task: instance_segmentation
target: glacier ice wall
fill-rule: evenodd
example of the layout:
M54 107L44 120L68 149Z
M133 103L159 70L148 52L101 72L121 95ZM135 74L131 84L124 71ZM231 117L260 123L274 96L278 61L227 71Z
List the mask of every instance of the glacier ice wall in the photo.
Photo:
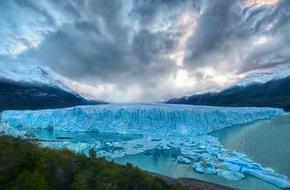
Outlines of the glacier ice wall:
M61 109L30 111L4 111L2 114L2 122L14 127L49 129L68 131L95 131L125 133L143 133L155 131L165 134L169 133L179 135L197 135L210 133L216 130L235 125L248 123L257 120L270 118L284 113L282 109L268 108L240 108L218 107L201 106L179 105L150 104L122 105L108 104L110 105L83 106Z

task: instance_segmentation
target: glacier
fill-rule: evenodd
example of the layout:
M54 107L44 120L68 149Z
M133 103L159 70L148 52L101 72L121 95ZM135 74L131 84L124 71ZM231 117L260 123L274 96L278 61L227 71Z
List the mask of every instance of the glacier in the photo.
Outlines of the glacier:
M207 134L216 130L236 125L243 124L280 115L283 113L283 109L267 108L234 108L224 107L224 108L205 106L175 105L153 104L122 105L108 104L109 105L87 106L81 106L72 108L30 111L4 111L1 117L3 122L15 127L37 128L46 129L50 128L55 130L72 131L100 131L107 132L128 133L153 132L151 131L160 132L164 134L168 133L172 133L184 135L196 135Z
M284 114L283 109L267 108L241 108L177 105L151 104L135 104L123 105L110 104L106 105L87 106L59 109L31 111L30 110L22 111L3 111L1 115L0 133L31 139L32 138L37 139L42 146L54 148L66 148L78 152L86 154L91 150L95 150L98 155L110 158L117 158L129 155L134 155L142 153L153 155L160 152L171 150L177 150L178 154L175 158L177 164L190 165L195 172L219 176L231 181L235 181L242 180L246 175L250 175L275 185L281 188L290 188L290 181L286 176L279 174L274 170L263 166L253 161L243 154L228 150L221 144L217 138L210 135L211 132L227 127L244 124L258 120L270 118ZM58 131L65 131L74 136L79 133L83 135L89 133L89 138L84 137L82 141L76 137L69 139L49 139L36 134L33 130L42 130L50 133L54 133ZM100 135L103 133L110 134L102 138L91 138L92 134ZM116 134L125 138L110 138Z

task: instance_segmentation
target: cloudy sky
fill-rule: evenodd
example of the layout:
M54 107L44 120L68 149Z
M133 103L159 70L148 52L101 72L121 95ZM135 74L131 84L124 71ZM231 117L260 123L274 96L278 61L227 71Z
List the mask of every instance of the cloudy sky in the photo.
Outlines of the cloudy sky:
M250 72L265 69L273 68L290 63L290 0L285 0L0 0L0 62L7 65L17 63L21 69L35 65L49 69L60 76L74 89L91 97L116 102L138 102L159 101L165 98L176 97L211 90L221 89L236 82Z

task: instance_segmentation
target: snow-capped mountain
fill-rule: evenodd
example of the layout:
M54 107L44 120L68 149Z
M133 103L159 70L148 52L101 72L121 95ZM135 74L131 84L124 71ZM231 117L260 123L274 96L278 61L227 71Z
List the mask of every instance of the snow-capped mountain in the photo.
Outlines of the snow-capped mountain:
M42 66L30 64L24 64L16 62L10 62L8 63L0 62L0 68L1 66L0 75L0 80L8 80L17 82L28 83L38 85L44 85L59 88L69 92L74 93L73 91L62 82L62 77L58 75L49 69Z
M262 71L259 71L248 73L246 77L243 79L237 82L234 86L246 86L252 84L258 83L262 84L267 82L269 81L282 79L287 77L290 76L290 65L285 65L287 66L280 66L273 70L274 69L266 69Z
M1 70L0 71L0 110L11 109L35 109L58 108L74 106L79 105L83 105L103 103L99 101L90 101L81 96L77 93L72 90L68 87L62 82L62 78L47 68L42 67L37 65L24 65L17 63L13 63L9 62L11 63L5 65L2 63L0 63Z
M286 110L290 110L290 69L283 68L279 68L271 72L257 73L241 81L235 85L218 92L211 92L178 98L173 99L166 101L166 103L177 104L207 105L218 106L244 106L267 107L274 107L283 108Z

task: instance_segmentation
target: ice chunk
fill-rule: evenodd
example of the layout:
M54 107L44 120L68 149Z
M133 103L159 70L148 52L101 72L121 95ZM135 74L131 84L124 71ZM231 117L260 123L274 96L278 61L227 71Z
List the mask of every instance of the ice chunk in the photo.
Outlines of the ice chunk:
M230 181L237 181L242 179L243 177L244 179L244 175L242 173L231 171L223 170L221 169L217 171L217 175L220 176L221 176Z
M243 173L251 175L261 179L277 186L281 188L290 188L290 181L286 176L275 174L277 175L269 175L269 172L266 172L262 170L258 170L250 168L244 168L242 169Z
M288 178L286 176L278 174L272 169L262 167L261 164L256 163L251 160L244 155L243 154L235 153L219 153L218 155L218 159L222 161L222 165L224 166L231 171L235 172L239 172L253 176L268 182L277 186L281 188L290 188L290 182Z
M204 173L204 167L203 167L201 162L197 162L193 164L192 167L195 171L200 173Z
M191 160L187 158L182 156L178 156L177 158L177 162L183 164L190 164L191 162Z
M192 166L194 170L200 173L212 174L216 174L217 172L216 168L212 165L214 164L208 163L197 162L192 165Z
M224 167L225 166L228 170L233 171L237 171L235 172L241 171L241 167L242 168L240 165L231 163L229 162L224 162L222 163Z

